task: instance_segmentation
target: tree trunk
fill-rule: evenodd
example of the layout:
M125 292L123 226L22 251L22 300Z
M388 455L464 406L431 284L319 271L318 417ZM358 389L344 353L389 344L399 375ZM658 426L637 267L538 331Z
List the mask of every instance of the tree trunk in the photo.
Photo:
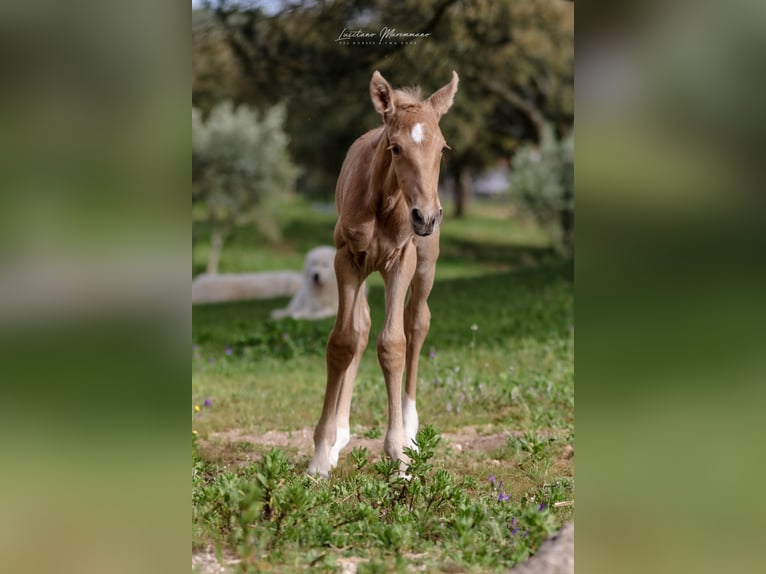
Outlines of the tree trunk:
M222 250L224 244L225 234L224 230L222 228L213 226L211 233L211 239L210 250L207 267L207 274L217 274Z
M570 189L566 189L563 198L565 206L562 210L560 216L560 223L562 231L562 241L564 246L568 253L570 253L573 247L574 235L574 223L573 194Z
M468 201L472 191L472 182L469 171L462 166L457 166L455 170L454 185L454 198L455 206L454 217L461 218L465 215Z

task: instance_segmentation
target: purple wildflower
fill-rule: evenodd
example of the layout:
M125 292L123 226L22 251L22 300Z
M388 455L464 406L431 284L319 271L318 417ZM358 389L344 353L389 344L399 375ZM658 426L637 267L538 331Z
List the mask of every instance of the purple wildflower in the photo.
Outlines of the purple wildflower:
M503 482L501 479L498 484L498 489L501 490L502 490L503 486Z
M490 474L489 477L489 481L491 486L494 486L495 484L495 478L493 474Z
M545 510L546 506L544 503L541 503L538 507L538 512Z
M505 494L501 492L499 492L498 497L498 502L502 502L507 501L510 499L510 495L509 494Z
M433 360L436 356L436 354L434 350L432 348L429 353L429 358Z
M210 399L206 399L204 402L204 406L207 407L211 406L212 403Z
M512 528L511 531L511 535L515 535L519 530L518 528Z
M518 523L517 518L514 517L512 520L511 524L514 529L516 529Z
M232 355L232 351L231 347L226 347L225 352L225 353L227 356L231 356Z

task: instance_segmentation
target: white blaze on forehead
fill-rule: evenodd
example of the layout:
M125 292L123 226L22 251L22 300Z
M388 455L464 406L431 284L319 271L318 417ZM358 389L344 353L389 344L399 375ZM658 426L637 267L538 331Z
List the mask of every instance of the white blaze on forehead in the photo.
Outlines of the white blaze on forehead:
M411 136L414 142L418 144L422 143L423 139L423 127L421 123L416 123L412 128L411 132Z

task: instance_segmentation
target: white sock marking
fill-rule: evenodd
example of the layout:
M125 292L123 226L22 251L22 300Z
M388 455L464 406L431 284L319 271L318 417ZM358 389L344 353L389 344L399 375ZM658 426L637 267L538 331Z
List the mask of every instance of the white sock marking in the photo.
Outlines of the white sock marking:
M340 451L350 442L350 428L337 427L336 441L330 450L329 459L331 468L334 468L338 463Z
M404 429L405 435L408 440L407 446L417 449L415 442L419 424L418 415L416 407L416 401L411 401L405 392L402 398L402 406Z
M421 123L416 123L413 127L411 131L411 136L414 142L418 144L422 143L423 139L423 128Z

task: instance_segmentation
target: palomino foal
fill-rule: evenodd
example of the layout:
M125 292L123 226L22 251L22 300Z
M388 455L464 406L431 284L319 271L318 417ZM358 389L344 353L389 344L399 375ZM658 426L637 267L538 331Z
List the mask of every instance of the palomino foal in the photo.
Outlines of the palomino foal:
M338 315L327 345L327 382L322 414L314 432L315 451L307 472L326 476L337 463L340 450L348 444L350 436L349 415L354 382L362 354L367 344L371 322L364 281L374 271L380 272L385 282L386 320L377 342L378 356L387 387L389 419L384 445L384 452L403 466L408 462L403 450L406 445L413 446L418 427L416 392L419 355L430 325L430 311L426 302L433 285L436 261L439 253L439 226L443 214L437 191L441 157L446 144L437 122L451 107L458 84L458 76L454 71L451 82L422 102L416 90L394 90L376 70L370 84L370 94L375 108L383 117L383 126L366 133L352 144L342 165L336 188L336 205L339 215L334 234L336 249L335 265L339 296ZM405 396L400 393L406 363ZM408 287L411 294L405 306Z

